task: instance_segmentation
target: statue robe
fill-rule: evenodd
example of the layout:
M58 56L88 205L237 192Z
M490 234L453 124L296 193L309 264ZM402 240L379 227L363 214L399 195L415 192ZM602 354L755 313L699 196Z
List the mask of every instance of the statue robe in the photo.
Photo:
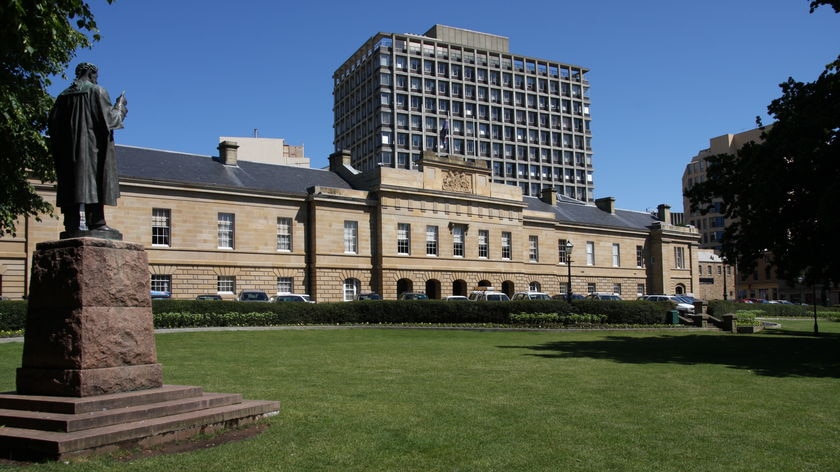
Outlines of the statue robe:
M104 88L87 81L77 80L58 96L51 112L49 122L50 146L57 174L57 207L67 207L81 203L96 203L115 206L119 195L119 186L113 130L123 127L124 112L112 106L108 93Z

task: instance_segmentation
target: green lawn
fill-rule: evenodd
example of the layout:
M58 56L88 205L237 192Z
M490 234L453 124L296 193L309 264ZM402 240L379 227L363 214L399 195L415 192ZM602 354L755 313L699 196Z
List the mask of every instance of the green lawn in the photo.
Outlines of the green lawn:
M783 322L783 330L753 335L735 335L706 331L570 331L536 332L393 329L319 329L158 334L157 345L166 383L200 385L207 391L236 392L253 399L276 399L282 402L281 414L268 420L270 428L255 438L205 450L122 463L103 458L68 464L38 464L25 470L214 471L617 471L837 471L840 464L840 323L821 322L819 338L811 335L812 321ZM0 390L14 390L14 369L20 365L21 343L0 344Z

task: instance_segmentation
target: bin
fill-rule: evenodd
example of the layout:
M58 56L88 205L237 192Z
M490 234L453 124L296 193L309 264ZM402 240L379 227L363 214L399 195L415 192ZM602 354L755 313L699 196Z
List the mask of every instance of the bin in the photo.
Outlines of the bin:
M680 324L679 314L679 310L673 309L675 310L669 310L667 314L666 321L666 323L669 323L675 325Z

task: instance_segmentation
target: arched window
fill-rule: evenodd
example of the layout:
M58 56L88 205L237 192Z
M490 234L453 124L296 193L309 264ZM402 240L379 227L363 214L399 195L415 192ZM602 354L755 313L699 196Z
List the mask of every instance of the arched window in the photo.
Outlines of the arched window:
M463 279L459 279L452 282L452 295L456 295L467 296L467 284Z
M441 285L439 281L434 279L430 279L426 281L425 288L425 292L427 296L431 299L441 299Z
M359 280L354 278L348 278L344 280L343 289L344 297L344 301L350 301L355 300L356 296L360 291L360 287L361 285Z
M535 281L531 281L529 284L529 291L536 292L540 292L541 290L541 285L539 282Z
M684 294L685 292L685 286L682 284L677 284L675 288L675 294L680 295Z
M514 282L510 281L503 281L502 284L502 291L510 297L511 296L515 293L515 286Z
M397 294L398 296L404 292L409 292L413 291L413 282L409 279L401 279L397 281Z

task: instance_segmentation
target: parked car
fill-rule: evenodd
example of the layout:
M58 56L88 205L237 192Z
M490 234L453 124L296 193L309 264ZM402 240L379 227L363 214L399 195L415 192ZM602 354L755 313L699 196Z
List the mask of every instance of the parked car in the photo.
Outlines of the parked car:
M237 298L238 301L251 302L268 302L269 298L266 292L257 290L242 290Z
M478 290L471 292L468 298L471 301L492 301L496 302L501 301L509 301L510 299L507 294L490 289L486 290Z
M425 293L415 292L403 292L398 296L398 300L428 300L429 298Z
M158 299L167 299L171 298L171 293L167 291L161 291L154 290L150 291L151 299L155 300Z
M671 302L677 310L685 314L694 314L695 308L691 299L677 295L647 295L640 298L642 300L657 302Z
M203 294L196 297L196 300L211 301L222 301L223 299L220 295L216 294Z
M519 300L550 300L551 298L547 293L541 292L531 291L526 292L518 292L514 294L510 299L514 301Z
M296 302L311 303L315 303L308 294L281 293L280 293L273 297L273 302Z
M447 295L446 300L451 301L469 301L468 297L461 295L451 295L453 296L448 296Z
M566 294L556 294L551 297L552 299L557 300L568 300L568 295ZM573 293L571 296L572 301L573 300L582 300L586 298L585 296L581 294L577 294Z
M601 293L596 292L588 294L585 298L589 300L598 300L617 301L621 301L622 299L619 294L611 293Z
M355 300L382 300L382 296L376 293L362 293L356 295Z

